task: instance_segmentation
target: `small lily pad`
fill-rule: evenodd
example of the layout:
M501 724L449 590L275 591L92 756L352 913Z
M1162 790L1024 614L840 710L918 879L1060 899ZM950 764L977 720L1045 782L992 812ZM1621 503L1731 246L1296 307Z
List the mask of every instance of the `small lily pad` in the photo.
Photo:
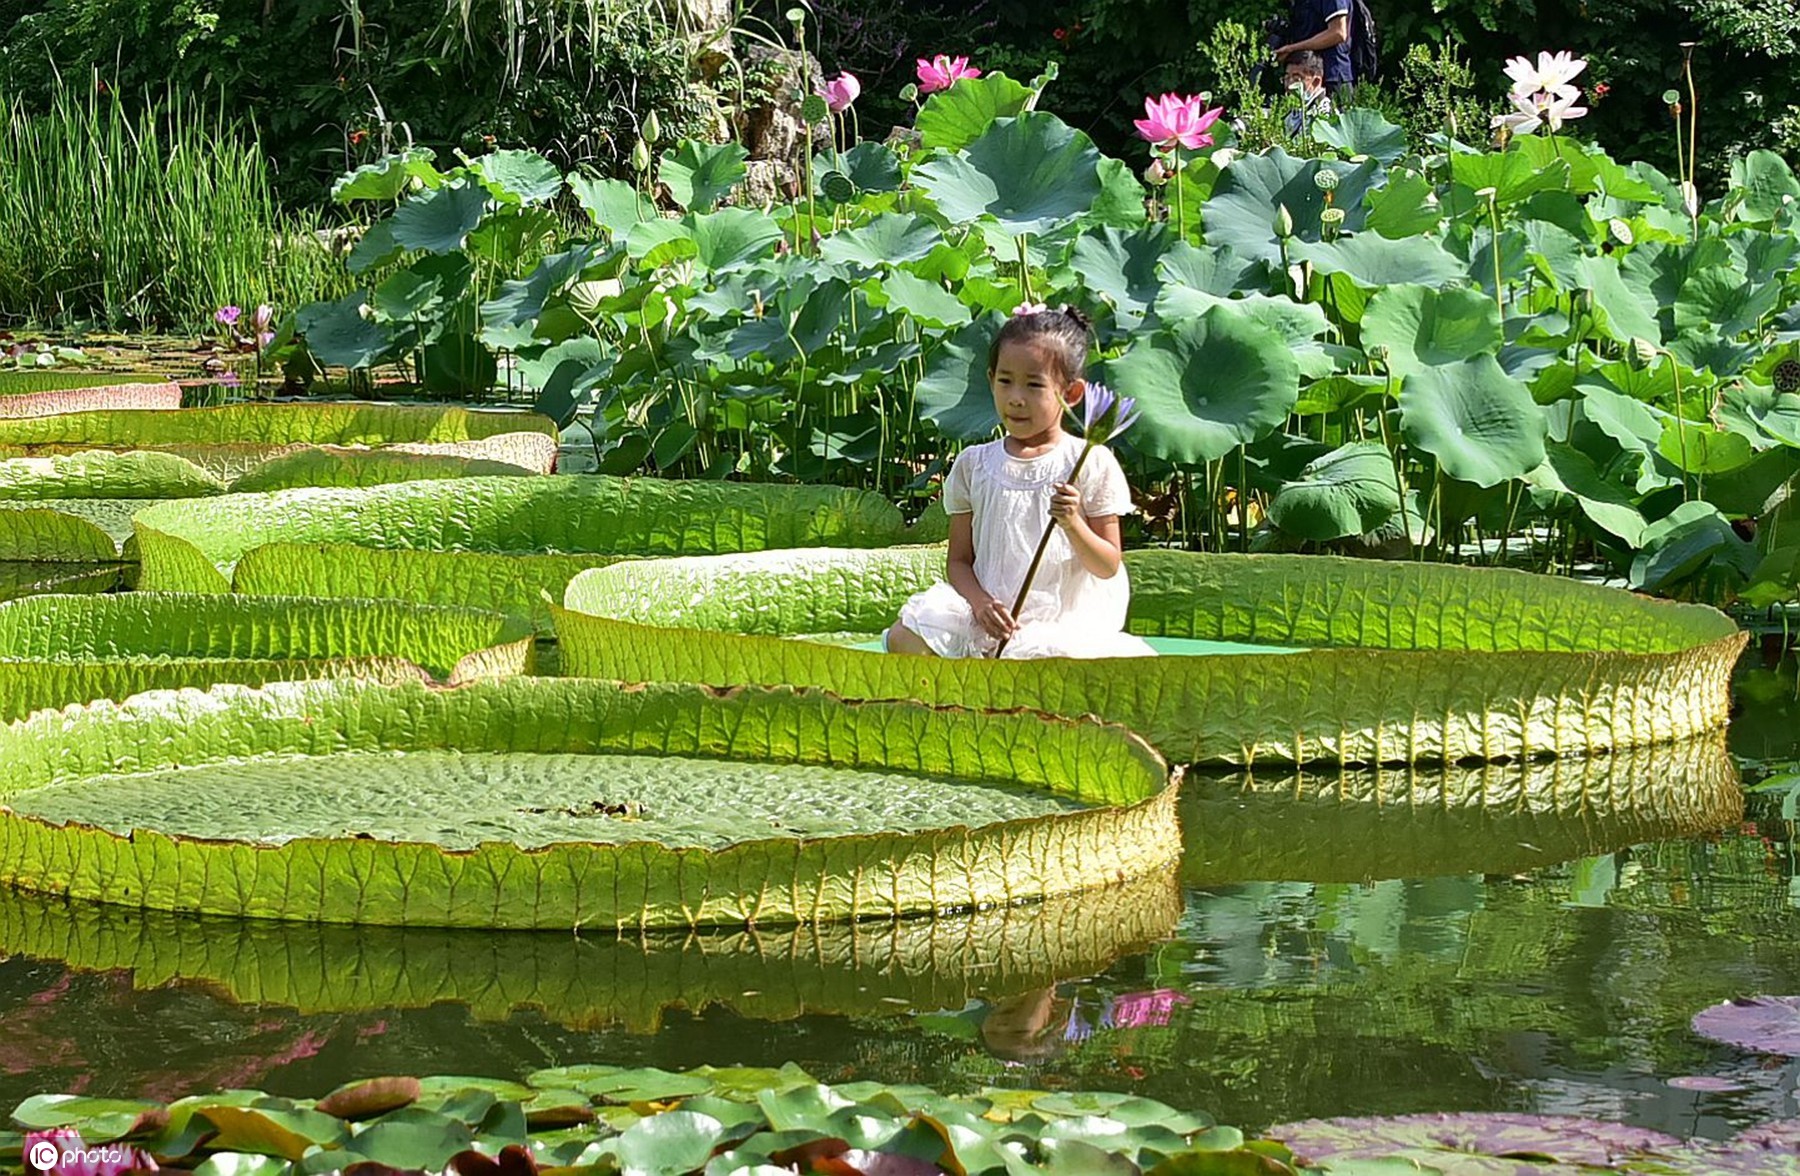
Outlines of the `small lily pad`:
M711 1079L695 1074L679 1074L652 1067L625 1070L576 1084L576 1089L593 1096L601 1097L612 1103L631 1103L661 1101L710 1093L714 1085Z
M1683 1090L1699 1092L1729 1092L1743 1090L1742 1085L1727 1079L1708 1075L1689 1075L1670 1078L1666 1082L1670 1087Z
M1618 1157L1677 1146L1680 1140L1659 1132L1582 1117L1509 1113L1460 1113L1309 1120L1274 1126L1265 1134L1291 1148L1302 1160L1312 1164L1391 1157L1398 1152L1497 1157L1521 1156L1547 1157L1564 1163L1610 1165Z
M1693 1017L1692 1026L1695 1032L1711 1039L1757 1052L1800 1057L1800 996L1758 996L1726 1001L1703 1010Z
M315 1104L315 1109L348 1120L370 1118L417 1101L421 1093L421 1082L415 1077L383 1077L351 1083L341 1086Z

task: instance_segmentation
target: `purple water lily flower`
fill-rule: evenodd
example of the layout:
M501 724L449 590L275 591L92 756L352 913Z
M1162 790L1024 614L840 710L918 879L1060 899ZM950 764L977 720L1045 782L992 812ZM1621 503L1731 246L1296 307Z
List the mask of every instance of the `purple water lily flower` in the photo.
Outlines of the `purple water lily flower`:
M242 314L241 308L235 305L226 305L217 309L215 313L215 321L228 327L235 327Z
M1135 399L1131 397L1120 397L1104 384L1089 383L1083 398L1083 414L1084 436L1089 445L1103 444L1126 431L1138 418Z

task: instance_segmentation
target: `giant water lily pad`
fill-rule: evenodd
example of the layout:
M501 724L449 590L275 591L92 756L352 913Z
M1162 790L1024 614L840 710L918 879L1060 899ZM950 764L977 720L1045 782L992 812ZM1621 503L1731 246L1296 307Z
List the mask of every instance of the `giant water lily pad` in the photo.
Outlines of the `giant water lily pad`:
M889 922L624 934L519 933L497 938L485 931L230 919L85 903L0 888L0 950L88 970L129 973L133 986L147 991L181 983L222 992L242 1003L288 1007L306 1014L371 1012L457 1002L480 1020L503 1020L528 1007L572 1029L618 1024L635 1033L655 1033L668 1010L725 1007L744 1017L772 1021L826 1012L850 1016L963 1007L971 999L999 1000L1102 971L1113 961L1170 935L1183 907L1174 873L1165 870L1122 884L1047 899L1028 906L1004 906ZM543 1082L572 1087L584 1077L564 1074Z
M14 373L0 373L0 418L37 417L111 409L166 410L180 408L181 390L173 381L153 376L135 377L114 375L27 371Z
M906 703L852 703L788 689L717 692L697 687L515 677L453 687L337 681L141 694L123 704L100 702L34 717L0 731L0 780L11 808L0 809L0 880L24 889L159 909L330 922L528 928L765 925L946 910L1062 894L1166 869L1180 850L1166 765L1141 739L1120 728L1030 714L985 714ZM672 757L760 766L778 780L789 767L906 776L919 788L932 779L1053 798L1055 812L949 815L942 824L812 836L741 820L737 840L711 849L678 835L599 840L581 838L573 822L634 822L638 791L611 771L616 756L648 757L647 774ZM555 840L502 830L473 848L448 848L423 816L401 829L369 831L350 793L332 830L282 820L293 782L333 770L349 789L422 791L429 774L405 766L414 755L442 768L444 753L489 754L522 766L561 756L607 757ZM148 812L122 820L113 803L140 785L166 785L172 771L198 772L190 819L177 826ZM255 811L280 844L228 821L227 806ZM493 783L464 775L463 812L479 807ZM515 808L564 804L545 787L503 801ZM690 795L685 821L735 815ZM355 757L369 770L349 775L341 756ZM264 790L274 809L245 801Z
M1697 1013L1692 1022L1694 1031L1709 1038L1754 1051L1800 1057L1800 996L1755 996L1726 1001Z
M149 509L136 516L144 588L224 592L229 586L245 592L294 592L319 596L390 596L430 602L474 604L544 620L541 591L556 595L577 571L630 556L752 550L830 543L877 546L901 542L907 534L898 508L872 493L823 486L690 482L592 476L556 476L541 478L468 478L450 482L414 482L361 490L293 490L270 494L234 495Z
M555 616L565 673L729 685L747 682L807 684L858 697L903 697L981 707L1033 707L1124 722L1177 762L1407 762L1569 754L1641 745L1719 729L1728 714L1730 669L1746 637L1713 609L1655 601L1590 584L1503 570L1302 556L1218 556L1157 550L1126 554L1133 595L1127 629L1155 640L1202 642L1201 649L1149 659L955 661L906 657L793 639L808 634L880 632L913 592L943 576L943 555L927 548L829 549L619 563L576 576Z
M277 597L227 597L135 592L127 595L38 595L0 604L0 721L9 721L38 709L103 698L121 699L142 690L227 682L254 683L296 678L359 676L390 680L416 679L422 670L453 681L523 672L529 667L532 645L530 629L497 613L459 607L416 605L393 601L351 601Z

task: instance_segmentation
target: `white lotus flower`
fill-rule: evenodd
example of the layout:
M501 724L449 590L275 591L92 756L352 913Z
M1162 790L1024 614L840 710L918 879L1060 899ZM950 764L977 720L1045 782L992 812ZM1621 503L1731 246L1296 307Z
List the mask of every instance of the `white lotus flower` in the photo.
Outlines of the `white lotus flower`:
M1513 94L1529 96L1542 92L1574 91L1570 84L1573 79L1585 70L1587 62L1568 51L1553 53L1540 50L1535 66L1524 56L1508 59L1504 72L1513 80Z
M1495 128L1505 128L1514 135L1532 134L1544 127L1553 133L1560 130L1565 122L1584 117L1588 112L1587 108L1574 105L1580 98L1580 92L1573 87L1564 86L1552 91L1541 91L1534 94L1514 93L1509 96L1514 112L1493 117L1490 125Z
M1492 128L1503 128L1515 135L1526 135L1534 132L1545 123L1537 103L1532 95L1516 93L1508 96L1516 110L1507 114L1495 116L1491 121Z

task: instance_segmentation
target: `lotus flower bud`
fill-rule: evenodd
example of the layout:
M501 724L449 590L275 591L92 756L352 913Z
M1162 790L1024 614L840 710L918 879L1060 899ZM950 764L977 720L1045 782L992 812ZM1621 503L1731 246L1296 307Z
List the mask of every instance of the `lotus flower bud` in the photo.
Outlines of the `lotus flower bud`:
M1167 182L1170 174L1161 159L1153 159L1144 172L1144 178L1150 184L1159 186Z
M918 101L919 93L919 88L916 83L909 83L904 86L900 92L900 97L903 101L912 102Z
M1659 349L1651 342L1643 338L1633 337L1631 344L1632 352L1637 361L1647 367L1653 366L1656 362Z
M651 158L648 146L641 138L634 147L631 154L631 163L634 169L640 172L646 171L650 168Z
M1337 172L1329 168L1321 167L1314 177L1314 185L1322 191L1330 192L1336 189L1340 181L1340 177Z
M1284 239L1291 238L1294 234L1294 222L1292 214L1286 205L1282 203L1279 207L1273 225L1274 231L1278 237Z
M655 144L660 138L660 122L657 114L653 109L645 119L642 126L641 137L646 143Z

